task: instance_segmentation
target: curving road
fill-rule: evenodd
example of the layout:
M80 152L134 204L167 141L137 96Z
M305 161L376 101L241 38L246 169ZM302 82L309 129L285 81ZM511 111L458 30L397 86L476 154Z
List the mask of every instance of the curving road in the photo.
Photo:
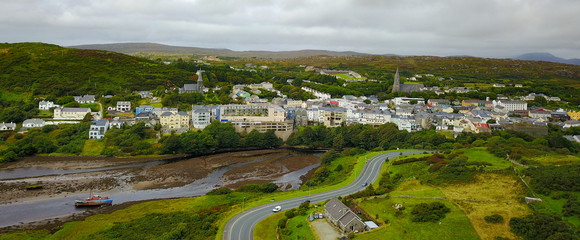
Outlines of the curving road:
M390 159L400 156L400 154L404 155L419 154L424 153L424 151L415 150L413 151L398 151L381 154L368 159L360 174L352 183L345 187L321 193L280 201L273 202L269 204L258 206L243 212L230 219L226 225L223 234L223 240L249 240L253 239L253 235L254 229L258 222L273 214L272 209L276 206L282 206L282 211L298 207L303 202L308 199L313 203L321 202L334 197L350 195L366 188L362 186L365 183L374 183L378 177L382 165L388 157Z

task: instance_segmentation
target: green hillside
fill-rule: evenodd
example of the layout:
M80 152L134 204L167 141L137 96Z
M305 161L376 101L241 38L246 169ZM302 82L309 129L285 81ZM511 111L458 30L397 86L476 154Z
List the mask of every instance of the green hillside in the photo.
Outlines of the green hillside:
M160 63L122 54L97 50L86 50L65 48L55 45L39 43L23 43L9 44L0 44L0 89L6 92L26 92L35 95L49 95L53 94L57 96L87 94L112 94L135 90L151 90L159 86L170 87L182 85L192 73Z

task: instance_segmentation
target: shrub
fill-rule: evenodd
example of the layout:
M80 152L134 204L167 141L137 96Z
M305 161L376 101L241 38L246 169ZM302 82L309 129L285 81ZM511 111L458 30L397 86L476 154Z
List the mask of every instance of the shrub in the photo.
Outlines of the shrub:
M446 213L450 212L450 208L449 208L440 202L434 202L430 203L421 203L415 206L411 212L413 215L412 222L435 222L440 220L444 218Z
M503 217L501 215L497 214L492 214L494 215L485 216L484 219L486 222L491 223L500 223L504 221Z
M233 192L232 190L226 187L222 187L220 188L214 189L207 193L207 195L225 195L230 193Z
M510 219L509 224L511 231L524 239L529 240L560 239L578 239L578 237L574 236L574 232L567 222L563 221L561 217L556 215L550 214L537 213L521 217L515 217Z

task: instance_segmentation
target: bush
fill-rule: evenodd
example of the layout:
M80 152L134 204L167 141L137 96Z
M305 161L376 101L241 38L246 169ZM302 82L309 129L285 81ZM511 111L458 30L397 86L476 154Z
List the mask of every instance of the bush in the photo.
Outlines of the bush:
M485 216L484 219L486 222L491 223L500 223L504 221L503 217L501 215L497 214L492 214L494 215Z
M524 239L529 240L559 239L579 239L574 234L574 232L567 222L563 221L561 217L551 214L535 213L522 217L515 217L510 219L509 224L511 231Z
M444 218L446 213L450 212L450 208L449 208L440 202L433 202L431 203L421 203L415 206L411 212L413 216L412 221L415 222L435 222L440 220Z
M230 193L233 192L232 190L226 187L222 187L220 188L214 189L207 193L207 195L225 195Z

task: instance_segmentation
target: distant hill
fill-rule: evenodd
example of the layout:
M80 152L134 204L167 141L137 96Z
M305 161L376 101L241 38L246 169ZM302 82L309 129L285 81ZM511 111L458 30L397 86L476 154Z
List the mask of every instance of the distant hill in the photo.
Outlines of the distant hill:
M369 55L368 54L349 51L343 52L320 50L308 50L286 51L235 51L227 49L217 49L207 48L189 47L173 46L154 43L115 43L111 44L98 44L86 45L68 46L70 48L104 50L134 55L139 55L145 53L160 53L182 55L206 55L228 57L250 58L254 57L259 58L290 58L316 56L320 55L335 56Z
M35 95L48 95L53 94L59 96L78 94L111 94L135 90L151 90L159 86L168 87L180 86L192 73L177 68L177 67L123 54L99 50L88 50L65 48L55 45L40 43L17 43L13 44L3 43L0 47L0 90L14 92L31 92Z
M571 64L576 65L580 65L580 59L575 58L573 59L566 59L554 56L553 54L547 53L526 53L528 54L523 54L516 57L514 58L517 59L521 60L538 61L542 61L560 63Z

